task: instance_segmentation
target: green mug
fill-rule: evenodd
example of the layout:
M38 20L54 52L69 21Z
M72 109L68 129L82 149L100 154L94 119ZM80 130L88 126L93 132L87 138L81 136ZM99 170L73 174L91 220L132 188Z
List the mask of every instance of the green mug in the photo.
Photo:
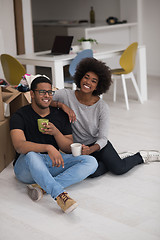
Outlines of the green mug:
M39 119L37 120L38 122L38 128L40 132L44 132L45 131L41 128L44 128L45 130L45 128L42 123L46 123L48 125L49 120L47 119Z

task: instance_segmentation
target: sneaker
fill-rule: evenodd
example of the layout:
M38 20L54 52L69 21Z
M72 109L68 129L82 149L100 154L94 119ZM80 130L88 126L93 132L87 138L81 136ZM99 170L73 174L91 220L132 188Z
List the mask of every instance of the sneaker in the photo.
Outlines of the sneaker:
M29 184L31 185L27 185L27 189L29 197L34 201L38 201L42 198L44 193L47 193L37 184Z
M141 150L139 151L141 156L142 156L144 163L146 163L160 161L160 152L156 150L147 150L149 151L145 150Z
M134 155L134 153L130 152L121 152L123 153L119 153L120 158L123 159L130 156Z
M77 201L75 201L71 198L69 196L66 192L64 192L59 195L58 196L56 200L57 200L57 203L66 214L67 212L67 214L74 210L78 205L76 202Z

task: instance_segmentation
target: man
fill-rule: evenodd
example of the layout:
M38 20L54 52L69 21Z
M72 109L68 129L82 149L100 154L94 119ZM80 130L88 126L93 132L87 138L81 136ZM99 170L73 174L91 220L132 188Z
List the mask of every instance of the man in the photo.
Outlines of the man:
M14 164L14 171L17 179L24 183L31 184L35 183L37 184L54 199L64 212L69 213L77 207L77 203L66 193L65 188L84 179L95 171L97 167L97 161L91 156L82 155L74 158L71 154L64 154L66 153L70 153L70 145L73 141L71 132L71 128L67 114L62 111L62 110L55 108L49 106L52 100L53 94L51 82L46 76L40 76L35 78L31 84L31 90L30 92L32 101L31 104L21 108L11 117L10 127L11 131L11 136L14 147L18 155ZM38 130L37 120L41 118L46 118L50 120L47 126L44 123L43 133ZM33 200L32 189L32 185L28 185L28 193ZM58 149L61 149L64 153L60 153Z

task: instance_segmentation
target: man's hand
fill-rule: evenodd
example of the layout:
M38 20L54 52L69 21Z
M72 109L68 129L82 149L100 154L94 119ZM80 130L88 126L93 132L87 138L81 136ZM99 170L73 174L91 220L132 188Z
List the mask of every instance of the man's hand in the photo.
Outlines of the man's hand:
M52 161L52 166L56 167L60 167L62 164L62 168L64 168L64 162L62 157L59 151L54 147L50 145L48 149L48 154L50 158Z
M67 153L71 153L71 149L70 146L73 142L73 137L70 133L70 135L64 135L57 129L55 125L50 122L48 124L44 123L43 122L44 129L42 129L45 131L41 133L46 134L48 134L54 136L55 139L59 147L63 152Z
M48 124L44 123L41 124L44 126L43 131L45 131L41 133L46 134L53 135L54 136L57 132L57 127L56 129L55 125L50 122Z

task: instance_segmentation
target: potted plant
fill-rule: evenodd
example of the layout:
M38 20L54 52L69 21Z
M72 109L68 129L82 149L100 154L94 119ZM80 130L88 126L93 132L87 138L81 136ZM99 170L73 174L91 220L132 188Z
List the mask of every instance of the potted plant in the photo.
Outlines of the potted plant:
M81 44L83 49L91 49L91 43L95 43L98 44L97 40L95 39L89 38L87 39L83 37L82 38L78 40Z

